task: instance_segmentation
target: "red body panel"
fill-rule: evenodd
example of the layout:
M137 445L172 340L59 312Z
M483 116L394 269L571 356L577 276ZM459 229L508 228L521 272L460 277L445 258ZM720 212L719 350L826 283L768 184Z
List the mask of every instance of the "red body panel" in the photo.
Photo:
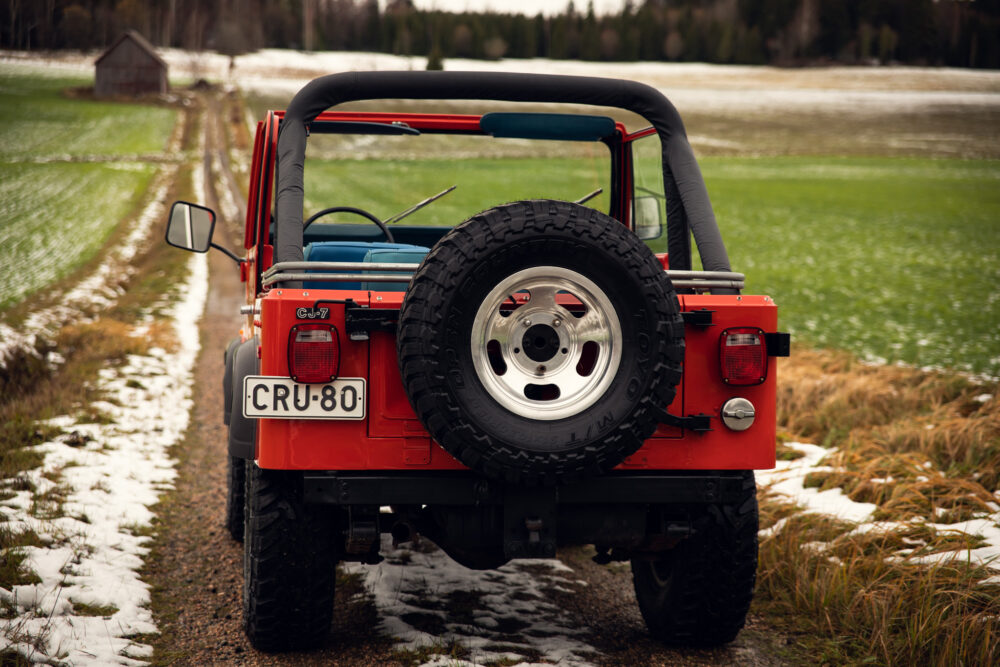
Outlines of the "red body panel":
M409 405L399 374L393 335L375 332L369 341L350 341L344 332L344 305L331 304L329 321L338 327L342 349L341 377L367 377L367 420L356 421L260 419L258 431L258 464L263 468L321 470L453 470L465 467L431 440ZM727 387L722 381L718 361L719 335L726 326L751 326L774 332L777 324L777 308L767 296L681 295L682 310L713 310L713 325L708 327L686 326L686 356L684 380L669 411L678 416L708 414L717 418L725 401L735 396L746 398L758 408L755 424L744 432L733 432L713 418L713 432L698 433L672 426L661 426L642 448L623 462L619 469L640 470L762 469L774 467L775 419L775 364L763 384L751 387ZM273 376L288 376L286 346L289 329L298 322L295 309L311 306L319 298L346 299L375 308L399 308L404 294L335 290L273 290L261 300L261 374Z

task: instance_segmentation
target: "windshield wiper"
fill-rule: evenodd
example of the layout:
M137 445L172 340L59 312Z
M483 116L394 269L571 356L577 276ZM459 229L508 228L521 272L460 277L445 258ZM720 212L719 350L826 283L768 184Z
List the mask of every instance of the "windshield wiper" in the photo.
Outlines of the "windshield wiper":
M583 204L597 196L603 192L603 188L599 188L594 191L575 201L574 203L579 204Z
M387 224L395 223L405 218L438 199L446 195L456 189L458 185L454 185L432 196L401 212L382 221Z

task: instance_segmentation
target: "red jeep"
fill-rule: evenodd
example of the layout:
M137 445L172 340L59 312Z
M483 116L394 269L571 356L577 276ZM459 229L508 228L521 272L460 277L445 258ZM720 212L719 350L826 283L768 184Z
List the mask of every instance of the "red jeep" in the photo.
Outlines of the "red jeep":
M337 73L314 80L297 94L285 112L271 112L257 125L241 273L246 285L245 325L224 356L230 467L228 529L244 546L244 629L255 647L272 650L316 644L330 629L337 562L379 563L382 533L401 543L420 533L470 569L496 568L513 558L552 558L560 545L593 544L599 564L630 559L641 612L653 636L674 644L718 644L732 640L743 625L754 589L758 521L753 470L773 467L775 456L775 373L770 357L788 355L789 335L776 332L777 306L766 296L741 295L743 275L732 272L705 186L677 111L661 93L630 81L564 76L451 72ZM554 168L498 158L482 171L483 159L400 162L366 177L376 161L355 159L359 147L402 146L417 156L440 140L462 155L466 146L529 146L556 158ZM444 224L395 224L453 189L387 219L369 210L424 180L452 181L473 193ZM489 112L475 114L326 111L343 102L380 99L473 100ZM215 217L210 210L180 201L172 208L166 242L203 253L210 247ZM652 126L632 133L613 117L537 110L542 103L613 107L643 116ZM307 136L336 135L340 147L310 181L305 166ZM306 182L326 200L305 220ZM598 190L576 170L597 163ZM692 270L690 240L693 233L704 270ZM591 158L565 158L582 146Z

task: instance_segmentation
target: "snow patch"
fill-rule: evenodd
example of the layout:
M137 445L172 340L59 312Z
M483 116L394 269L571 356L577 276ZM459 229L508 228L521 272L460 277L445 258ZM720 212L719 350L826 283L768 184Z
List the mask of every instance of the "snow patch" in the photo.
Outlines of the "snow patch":
M877 506L870 503L859 503L851 500L838 488L821 491L816 488L805 488L804 483L806 475L812 472L830 472L832 468L825 466L818 466L819 461L837 450L827 449L811 444L792 442L785 445L805 455L800 458L789 461L778 461L775 470L757 472L758 484L769 485L771 490L785 496L809 511L822 514L849 521L862 522L870 519Z
M825 491L804 487L805 476L812 472L828 472L834 468L819 465L820 461L836 450L803 443L791 442L787 446L805 455L793 461L778 461L775 470L756 472L758 483L798 504L806 511L852 522L856 524L848 534L911 529L914 523L926 523L921 519L915 519L910 522L880 521L871 520L877 505L852 501L838 488ZM928 563L939 563L957 560L1000 571L1000 505L990 503L991 514L984 514L966 521L947 524L929 522L925 524L940 533L961 533L981 538L985 545L972 549L958 549L913 557L911 549L897 551L896 555L913 562ZM766 539L780 533L788 522L786 517L758 533L760 539ZM892 477L870 479L874 483L893 483ZM922 464L922 468L933 471L934 465L929 461ZM920 474L915 481L928 481L929 477ZM990 577L980 583L992 583L998 577ZM945 510L936 508L936 515L946 514ZM915 542L913 546L922 546L924 542Z

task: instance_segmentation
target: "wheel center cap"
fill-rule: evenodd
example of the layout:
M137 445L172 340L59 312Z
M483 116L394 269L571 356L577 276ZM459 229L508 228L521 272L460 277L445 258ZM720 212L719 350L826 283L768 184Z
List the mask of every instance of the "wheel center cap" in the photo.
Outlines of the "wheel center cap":
M526 330L522 339L522 348L524 352L533 362L546 362L555 356L560 346L560 341L557 332L550 326L546 324L536 324Z

